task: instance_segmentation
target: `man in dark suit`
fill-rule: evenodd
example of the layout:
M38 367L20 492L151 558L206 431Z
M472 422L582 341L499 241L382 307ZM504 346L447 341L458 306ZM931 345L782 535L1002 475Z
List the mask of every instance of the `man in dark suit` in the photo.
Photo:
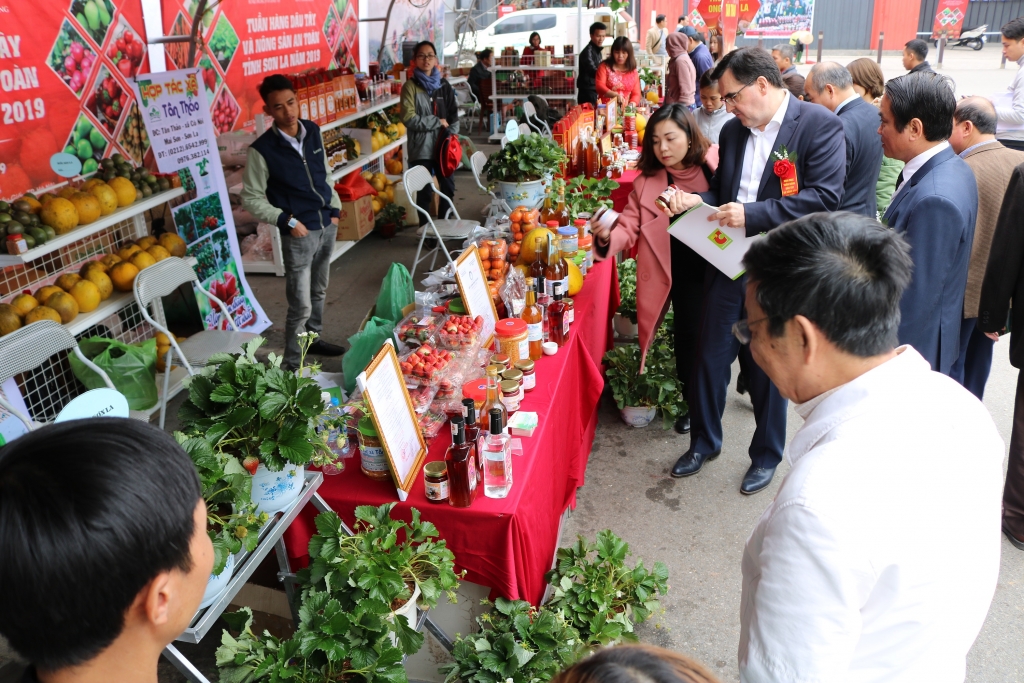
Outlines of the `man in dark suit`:
M999 333L1005 328L1011 305L1015 304L1018 311L1024 310L1024 163L1013 170L998 216L980 295L977 325L983 333ZM1024 371L1018 374L1006 480L1004 486L1002 528L1005 535L1016 548L1024 551ZM1024 326L1019 321L1010 331L1009 359L1012 365L1019 369L1024 368Z
M742 229L748 237L764 233L783 223L811 213L838 209L845 179L845 141L841 120L824 108L802 102L790 94L769 52L750 46L726 54L713 73L728 108L736 117L725 124L720 135L719 165L707 192L696 195L680 193L673 198L672 212L680 212L704 202L720 209L713 217L725 233ZM744 478L740 491L748 495L764 489L771 481L784 449L787 403L731 330L735 324L747 325L744 306L746 277L732 280L714 268L709 268L694 385L689 391L692 432L690 449L676 462L671 475L679 478L697 473L706 461L718 456L722 443L722 420L732 361L743 353L748 374L748 387L754 408L756 429L748 451L752 463ZM796 169L796 186L784 193L781 178L774 173L775 162L788 154ZM754 320L748 323L753 326L764 321Z
M846 182L841 203L839 209L856 213L876 219L877 202L876 188L883 155L881 142L877 131L880 119L878 109L861 98L853 88L852 76L844 66L834 62L821 62L812 68L805 82L805 100L824 106L839 116L843 124L846 143Z
M590 41L579 55L579 72L577 77L578 101L580 105L589 103L596 108L597 101L596 78L596 72L602 60L602 47L606 36L607 28L603 22L595 22L589 28Z
M956 103L951 80L932 72L917 72L887 81L881 103L881 123L879 131L886 156L906 162L891 203L885 214L885 223L911 243L914 269L911 283L902 296L899 342L913 346L932 366L933 370L948 375L959 354L959 339L969 262L978 210L978 186L970 168L952 149L947 141L951 134Z

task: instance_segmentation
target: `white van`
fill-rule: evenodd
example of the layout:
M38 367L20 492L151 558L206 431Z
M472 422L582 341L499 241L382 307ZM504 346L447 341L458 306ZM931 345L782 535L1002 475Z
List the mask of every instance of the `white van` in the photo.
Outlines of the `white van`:
M463 59L470 58L470 64L475 63L474 52L490 47L499 55L505 47L514 47L520 51L529 44L529 36L534 32L540 33L542 46L554 45L560 53L563 45L574 44L577 54L589 39L589 26L597 20L604 21L613 14L609 8L583 9L582 13L575 7L556 8L518 10L498 19L489 26L466 35L463 45ZM628 34L630 29L635 33L635 23L630 16L621 11L618 15L619 32ZM452 41L444 45L444 57L454 57L458 49L458 41ZM615 32L610 29L604 45L611 45ZM577 45L580 24L582 24L582 45Z

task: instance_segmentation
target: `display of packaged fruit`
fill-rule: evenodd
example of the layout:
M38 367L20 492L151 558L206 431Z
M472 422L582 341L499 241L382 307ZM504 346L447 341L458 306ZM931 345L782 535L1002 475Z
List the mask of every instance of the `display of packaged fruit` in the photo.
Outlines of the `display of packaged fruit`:
M440 327L437 338L439 346L446 349L463 349L475 346L479 343L479 338L484 322L483 316L453 315L448 316Z
M438 349L429 344L424 344L409 354L400 358L400 366L407 386L435 386L446 377L445 373L455 356L449 351L444 349Z
M414 407L414 411L418 414L422 414L428 410L432 403L436 392L436 387L427 385L409 389L409 395Z
M410 346L419 346L426 343L430 343L440 328L444 320L443 316L415 312L408 315L400 321L396 327L396 335L398 340Z
M429 409L419 415L418 422L420 430L425 440L429 440L435 437L440 431L448 419L447 414L443 411L436 411Z

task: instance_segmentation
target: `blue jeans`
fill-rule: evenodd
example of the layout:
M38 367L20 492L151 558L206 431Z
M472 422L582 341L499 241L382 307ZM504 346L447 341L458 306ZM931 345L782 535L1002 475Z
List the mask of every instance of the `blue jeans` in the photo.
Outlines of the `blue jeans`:
M306 236L298 238L282 232L282 249L286 275L286 298L288 305L285 326L285 349L283 365L297 369L300 359L300 351L297 336L302 331L321 333L324 301L329 280L330 259L336 239L337 225L330 224L322 230L309 230Z

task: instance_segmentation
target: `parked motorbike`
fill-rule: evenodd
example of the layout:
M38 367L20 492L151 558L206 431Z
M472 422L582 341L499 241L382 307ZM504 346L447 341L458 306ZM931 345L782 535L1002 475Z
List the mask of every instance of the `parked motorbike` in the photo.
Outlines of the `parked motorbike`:
M947 40L946 48L959 47L969 47L976 51L982 49L984 45L984 35L988 29L988 25L983 25L975 28L963 31L958 39ZM933 39L933 44L936 48L939 43L938 39Z

